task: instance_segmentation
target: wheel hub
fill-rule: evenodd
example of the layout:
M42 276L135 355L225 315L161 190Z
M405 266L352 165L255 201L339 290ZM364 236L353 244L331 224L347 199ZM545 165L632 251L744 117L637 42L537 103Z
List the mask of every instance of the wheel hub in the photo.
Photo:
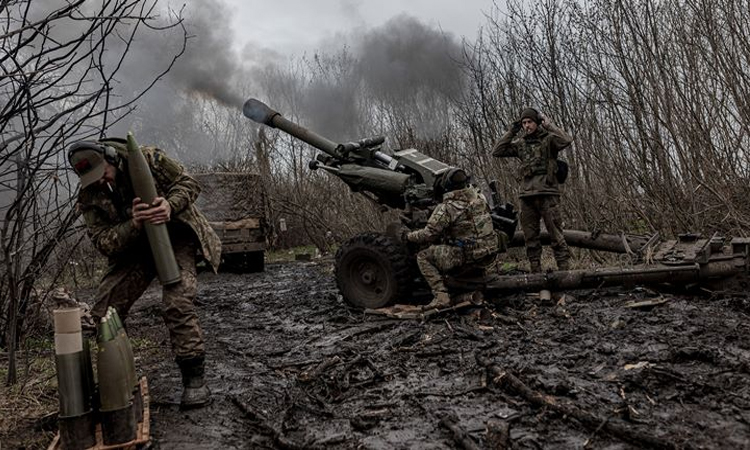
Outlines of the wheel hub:
M374 272L372 270L368 269L368 270L363 271L361 275L361 279L364 284L369 285L373 284L376 280L376 276Z

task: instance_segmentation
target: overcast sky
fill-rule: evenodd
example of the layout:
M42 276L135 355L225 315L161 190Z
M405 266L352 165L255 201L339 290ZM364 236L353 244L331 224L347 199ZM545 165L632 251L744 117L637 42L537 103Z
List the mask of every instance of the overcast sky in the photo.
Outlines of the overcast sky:
M233 28L238 50L247 45L259 49L273 50L283 56L296 56L326 47L339 36L344 36L360 30L364 30L379 26L394 17L405 14L413 17L431 27L437 27L453 35L459 40L463 37L473 40L478 30L485 22L485 13L490 13L494 0L225 0L233 12Z

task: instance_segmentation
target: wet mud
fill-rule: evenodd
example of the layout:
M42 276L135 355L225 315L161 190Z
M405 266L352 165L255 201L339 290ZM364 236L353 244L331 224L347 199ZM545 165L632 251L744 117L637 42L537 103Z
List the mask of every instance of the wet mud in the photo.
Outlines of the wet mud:
M643 289L614 289L569 292L545 302L523 294L492 300L488 306L436 315L425 321L399 320L367 315L346 306L334 286L331 262L269 264L264 274L200 274L199 312L207 339L207 373L214 400L210 407L189 411L179 411L180 380L160 314L158 288L154 287L136 304L128 322L132 336L154 344L140 347L137 364L148 377L152 395L153 448L168 449L202 448L381 449L515 448L520 449L750 448L750 300L747 295L692 295L656 292Z

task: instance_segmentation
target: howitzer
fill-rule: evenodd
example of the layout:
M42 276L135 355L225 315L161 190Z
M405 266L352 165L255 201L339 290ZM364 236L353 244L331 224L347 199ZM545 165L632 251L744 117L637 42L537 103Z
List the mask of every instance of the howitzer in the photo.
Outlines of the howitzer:
M731 286L733 282L742 289L746 287L750 253L750 241L743 239L702 238L694 235L683 235L678 240L662 241L657 236L616 235L565 229L564 234L568 246L626 254L630 263L624 267L517 275L479 274L468 271L449 274L446 284L456 293L477 290L499 294L511 291L529 291L571 289L612 285L643 284L699 284L709 286ZM382 148L385 139L381 136L344 144L335 143L290 121L258 100L250 99L245 103L243 113L256 122L280 129L324 152L309 164L311 169L322 169L337 176L353 189L382 205L403 210L400 216L403 224L410 229L422 228L441 196L441 176L449 171L451 167L414 149L386 152ZM401 244L388 233L369 232L356 235L340 246L336 256L336 280L343 297L352 305L365 308L378 308L396 302L409 302L420 284L414 261L414 249ZM522 233L516 231L516 213L511 205L502 202L494 183L490 183L493 203L491 213L495 229L508 235L510 247L525 245ZM542 243L550 237L542 233Z
M413 230L424 226L434 208L442 199L442 179L453 167L414 149L406 149L390 152L383 149L385 137L378 136L347 143L336 143L289 120L256 99L248 99L242 110L245 116L259 123L282 130L322 151L309 165L312 170L322 169L340 178L354 191L361 193L378 204L400 210L401 224L392 224L393 228L405 227ZM369 308L376 308L398 301L407 301L411 296L414 280L418 275L414 261L414 251L393 238L398 233L363 233L350 239L339 248L336 258L336 273L337 283L345 299L352 305ZM516 214L511 205L504 205L494 191L493 223L497 231L513 236L516 225Z

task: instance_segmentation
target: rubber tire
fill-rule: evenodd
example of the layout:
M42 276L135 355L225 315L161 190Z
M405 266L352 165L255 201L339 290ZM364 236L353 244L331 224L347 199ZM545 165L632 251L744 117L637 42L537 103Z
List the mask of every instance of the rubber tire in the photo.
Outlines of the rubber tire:
M413 279L413 266L404 246L384 234L371 232L356 235L340 246L336 254L335 271L338 288L346 302L357 308L380 308L396 303L402 303L408 300Z

